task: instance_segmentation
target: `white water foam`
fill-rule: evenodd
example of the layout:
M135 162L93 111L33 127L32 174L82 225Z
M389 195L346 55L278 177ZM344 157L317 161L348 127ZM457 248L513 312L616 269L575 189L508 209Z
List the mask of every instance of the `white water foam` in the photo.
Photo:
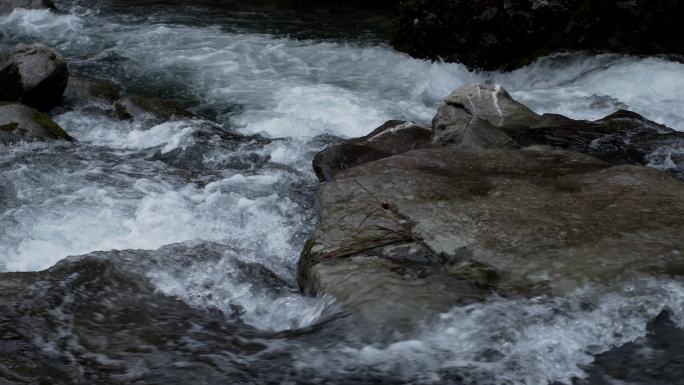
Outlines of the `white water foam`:
M644 279L598 296L602 288L586 287L565 298L540 298L525 300L494 299L484 303L454 308L414 338L385 345L371 345L360 348L346 347L330 351L312 349L303 353L299 362L300 368L314 368L319 371L341 374L363 368L372 372L391 373L410 383L442 383L446 373L454 373L463 378L465 384L492 385L537 385L558 382L570 385L574 378L585 378L584 368L594 361L593 355L608 351L645 335L647 324L663 311L668 310L679 327L684 327L684 286L681 282Z
M41 40L47 37L53 37L57 38L63 42L66 40L78 44L84 44L89 42L89 37L83 33L84 23L83 19L79 16L68 14L57 14L48 10L26 10L20 8L5 16L0 16L0 48L6 48L4 42L7 40L21 39L25 42L30 42L30 40ZM57 43L51 46L62 50L67 45Z
M399 118L428 123L438 102L460 84L487 81L500 83L522 101L537 111L563 113L575 118L597 119L616 110L615 106L597 107L593 96L610 96L646 117L684 130L684 115L678 102L684 98L684 65L659 59L612 56L562 56L544 59L511 73L474 73L454 63L432 63L412 58L382 46L368 47L355 44L286 39L268 35L227 33L216 27L190 27L174 25L115 25L103 21L86 25L76 23L92 43L71 39L75 23L63 23L62 30L36 34L51 43L68 42L68 50L83 52L107 45L106 52L90 52L82 63L97 62L112 53L128 60L122 69L130 76L141 78L164 74L168 77L183 76L182 82L206 104L215 106L238 105L244 107L241 113L230 113L225 118L246 132L261 132L271 136L308 137L325 132L343 136L357 136L368 132L389 118ZM8 28L19 28L26 33L32 33L28 25L39 31L45 25L56 24L42 11L18 11L0 20Z
M684 130L684 113L681 107L681 102L684 98L684 64L656 58L635 58L611 55L589 56L560 56L541 59L529 66L507 74L492 74L487 76L490 80L500 83L512 91L513 96L540 113L557 113L580 119L599 119L615 111L618 107L610 104L596 103L596 96L611 97L625 105L631 110L641 114L650 119L669 126L680 131Z
M221 241L234 244L256 257L277 256L292 261L299 252L289 243L293 233L302 226L302 213L297 204L276 193L263 193L274 190L289 177L285 172L264 177L232 175L202 187L191 184L178 186L173 180L165 180L162 176L164 171L153 164L137 164L123 163L115 166L96 161L85 164L82 170L45 169L38 170L18 164L15 169L3 170L2 176L11 182L23 204L6 211L0 218L4 234L0 248L5 269L11 271L43 270L68 255L77 255L96 250L124 249L129 248L155 249L163 245L196 238ZM136 172L147 174L160 173L159 177L129 177ZM250 190L260 192L254 196L242 195ZM241 189L242 184L250 184L249 189ZM50 181L60 181L60 185L50 184Z
M90 114L75 111L56 116L55 121L63 127L67 127L70 134L77 137L79 141L107 147L112 149L129 150L142 150L161 146L161 152L165 153L178 148L185 148L192 143L191 134L207 123L200 120L190 120L170 121L150 126L144 122L133 120L114 120L105 116Z
M187 262L180 267L166 266L154 269L147 274L155 286L164 294L180 298L193 306L208 310L217 309L228 315L239 309L241 321L262 330L277 331L302 328L313 324L332 309L335 302L329 297L316 298L304 296L294 291L275 293L267 287L267 282L255 282L259 277L252 277L246 280L236 263L243 258L233 251L226 250L221 261L193 262L189 267ZM282 270L282 265L276 268Z

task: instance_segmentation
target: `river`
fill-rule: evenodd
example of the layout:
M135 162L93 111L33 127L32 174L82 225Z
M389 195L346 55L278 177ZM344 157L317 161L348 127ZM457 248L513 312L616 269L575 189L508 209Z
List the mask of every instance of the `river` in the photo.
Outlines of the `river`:
M555 383L628 384L672 384L682 380L684 289L681 281L645 279L629 283L620 293L600 294L589 286L566 298L496 299L448 312L416 334L388 341L365 335L332 298L310 298L299 293L295 278L298 255L316 220L312 196L317 182L309 164L314 153L338 138L364 135L390 118L429 124L438 102L463 82L496 82L537 112L556 112L575 118L597 119L624 107L676 129L684 131L684 65L661 58L640 58L610 55L564 55L546 58L511 73L473 72L458 64L426 62L395 51L385 42L390 18L376 9L305 8L202 1L187 5L172 2L58 1L61 12L19 10L0 18L0 50L21 42L40 42L60 50L69 61L71 74L107 80L126 91L175 99L202 118L156 122L146 119L122 120L99 111L96 101L53 116L78 143L29 143L0 152L0 309L0 384L419 384L538 385ZM607 354L642 365L632 371L612 369ZM645 370L673 366L671 377L642 379ZM222 139L200 135L209 127L227 133ZM663 339L644 339L649 327L661 330ZM651 166L668 168L667 159L660 159Z

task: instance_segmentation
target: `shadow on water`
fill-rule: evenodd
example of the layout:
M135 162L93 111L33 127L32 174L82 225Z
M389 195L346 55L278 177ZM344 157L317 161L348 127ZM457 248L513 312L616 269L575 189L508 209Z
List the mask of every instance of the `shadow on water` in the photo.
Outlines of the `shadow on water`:
M354 0L350 1L286 0L252 0L248 1L234 0L202 0L189 2L177 0L146 0L133 2L122 0L106 0L98 3L100 12L133 22L152 22L176 24L201 27L221 25L225 32L270 34L298 39L309 39L387 42L396 11L396 2L388 1L368 1ZM90 8L92 4L77 0L72 2L63 0L63 8L78 4Z

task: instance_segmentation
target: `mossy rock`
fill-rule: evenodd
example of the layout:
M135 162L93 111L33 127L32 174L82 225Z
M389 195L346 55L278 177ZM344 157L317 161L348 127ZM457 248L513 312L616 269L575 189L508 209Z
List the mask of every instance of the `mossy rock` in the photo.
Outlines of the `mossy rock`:
M31 117L34 122L42 127L48 135L55 139L74 140L66 132L63 128L56 123L47 115L36 110L33 109Z
M0 143L7 145L12 145L21 142L56 140L74 141L74 139L61 127L45 114L37 110L25 105L17 103L0 103Z
M499 279L499 274L492 267L480 262L468 260L455 265L449 269L449 273L457 277L473 282L481 287L494 287Z
M0 125L0 131L8 132L12 132L19 128L19 124L15 122L11 122L11 123Z

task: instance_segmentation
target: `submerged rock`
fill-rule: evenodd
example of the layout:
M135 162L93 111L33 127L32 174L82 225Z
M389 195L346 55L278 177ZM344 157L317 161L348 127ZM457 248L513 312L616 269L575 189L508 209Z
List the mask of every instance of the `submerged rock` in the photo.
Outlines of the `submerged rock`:
M351 167L424 146L429 145L431 140L431 131L412 122L390 120L379 127L364 137L347 140L328 147L316 154L313 160L313 168L320 181L332 180L336 174Z
M66 87L69 75L66 61L57 51L40 44L20 44L0 54L0 101L21 102L41 110L46 110L58 104Z
M199 170L223 169L246 170L253 170L261 168L270 160L270 156L259 151L271 140L257 135L243 135L235 132L225 131L213 124L205 122L199 130L193 132L185 145L166 152L159 148L147 159L162 161L176 168L192 172Z
M120 92L116 86L106 81L86 78L75 76L71 76L63 93L63 103L71 105L85 104L94 100L106 102L112 104L121 98Z
M75 140L69 135L56 123L48 116L30 107L16 103L0 103L0 144L9 145L24 141L49 140L60 139L70 141Z
M173 101L168 100L156 97L140 95L130 95L115 102L115 107L117 112L122 119L129 119L136 118L149 119L161 122L170 120L176 118L191 118L195 116L185 109L179 104Z
M684 352L681 348L684 344L684 330L672 321L670 312L663 312L647 325L647 333L641 338L597 355L591 366L587 368L587 377L583 379L578 379L572 383L579 385L643 384L679 384L684 376Z
M53 1L49 0L0 0L0 15L11 13L15 9L19 8L26 9L54 9L55 7Z
M50 114L57 115L71 111L76 110L108 115L113 117L117 117L117 115L114 103L121 98L120 92L115 85L103 80L99 80L75 76L70 76L61 100L57 106L50 110Z
M555 0L535 1L523 0L501 1L445 0L407 0L401 2L398 21L392 41L393 47L417 57L459 62L473 68L490 69L513 69L529 63L540 56L566 51L612 52L639 55L673 54L684 55L684 42L679 37L684 35L684 27L680 20L680 15L684 14L684 3L677 0L645 0L623 1L593 0Z

